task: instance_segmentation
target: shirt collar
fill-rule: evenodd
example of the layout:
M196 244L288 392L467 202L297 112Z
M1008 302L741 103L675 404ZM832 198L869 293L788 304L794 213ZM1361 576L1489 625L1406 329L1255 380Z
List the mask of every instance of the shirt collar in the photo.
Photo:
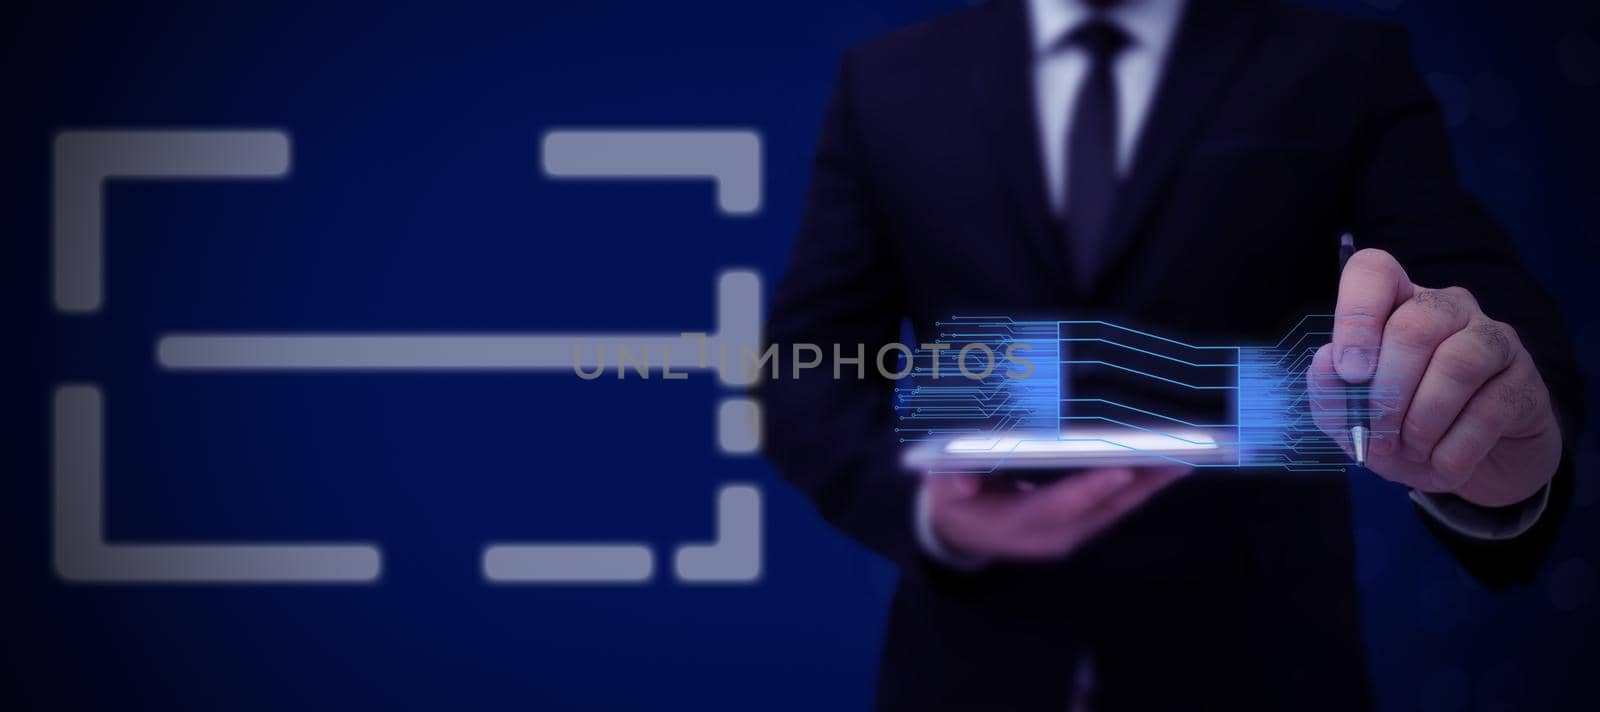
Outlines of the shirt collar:
M1121 0L1103 13L1130 35L1131 47L1141 50L1152 50L1160 57L1172 40L1186 0ZM1034 52L1041 56L1051 53L1057 49L1061 40L1070 30L1091 17L1095 12L1082 0L1027 0Z

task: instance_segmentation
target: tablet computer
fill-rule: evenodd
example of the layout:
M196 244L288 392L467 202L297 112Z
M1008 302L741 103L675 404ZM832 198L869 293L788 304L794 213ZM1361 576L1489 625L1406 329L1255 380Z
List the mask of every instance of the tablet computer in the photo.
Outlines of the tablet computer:
M1069 429L1060 433L1014 433L994 436L958 437L920 441L906 448L901 461L907 469L931 473L986 473L1011 470L1074 469L1105 467L1147 467L1175 465L1214 466L1232 465L1238 462L1237 446L1231 442L1236 431L1228 429L1224 433L1209 433L1202 429L1154 430L1132 428Z

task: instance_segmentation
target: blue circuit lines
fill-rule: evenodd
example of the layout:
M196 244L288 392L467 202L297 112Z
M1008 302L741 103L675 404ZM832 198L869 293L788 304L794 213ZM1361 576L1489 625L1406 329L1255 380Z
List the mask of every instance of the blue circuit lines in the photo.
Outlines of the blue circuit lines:
M1042 444L1087 440L1110 443L1201 467L1337 470L1351 465L1347 444L1317 425L1343 422L1356 414L1346 410L1347 384L1308 384L1306 373L1316 351L1331 335L1332 315L1309 315L1273 345L1195 345L1105 321L1025 321L1002 316L958 317L938 324L938 340L915 348L908 375L899 382L895 398L898 434L902 443L948 442L953 447L1003 447L1021 450ZM1208 458L1184 455L1205 448ZM1388 395L1375 387L1373 403ZM1392 433L1374 432L1374 437L1392 437Z

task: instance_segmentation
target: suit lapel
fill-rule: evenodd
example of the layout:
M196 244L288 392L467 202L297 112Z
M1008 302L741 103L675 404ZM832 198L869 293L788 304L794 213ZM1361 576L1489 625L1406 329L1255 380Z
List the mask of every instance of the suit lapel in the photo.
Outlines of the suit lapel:
M1121 187L1107 236L1106 252L1112 257L1086 293L1118 271L1129 260L1142 226L1189 149L1244 58L1255 45L1259 13L1253 3L1237 0L1189 0L1137 148L1132 171Z
M1002 192L1038 262L1060 296L1072 295L1074 288L1064 262L1066 253L1049 207L1035 107L1032 46L1026 9L1020 0L1000 0L985 7L988 27L978 34L972 57L972 80L978 101L974 107L990 147Z

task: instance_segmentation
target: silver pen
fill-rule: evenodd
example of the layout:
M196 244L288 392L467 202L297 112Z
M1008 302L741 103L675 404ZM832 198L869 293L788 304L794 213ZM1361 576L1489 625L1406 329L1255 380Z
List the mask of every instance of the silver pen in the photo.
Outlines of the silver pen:
M1368 440L1371 431L1369 408L1370 392L1367 384L1350 384L1346 396L1346 405L1350 436L1355 460L1358 465L1364 466L1367 458ZM1356 252L1354 236L1347 232L1340 236L1339 249L1340 278L1350 257Z

